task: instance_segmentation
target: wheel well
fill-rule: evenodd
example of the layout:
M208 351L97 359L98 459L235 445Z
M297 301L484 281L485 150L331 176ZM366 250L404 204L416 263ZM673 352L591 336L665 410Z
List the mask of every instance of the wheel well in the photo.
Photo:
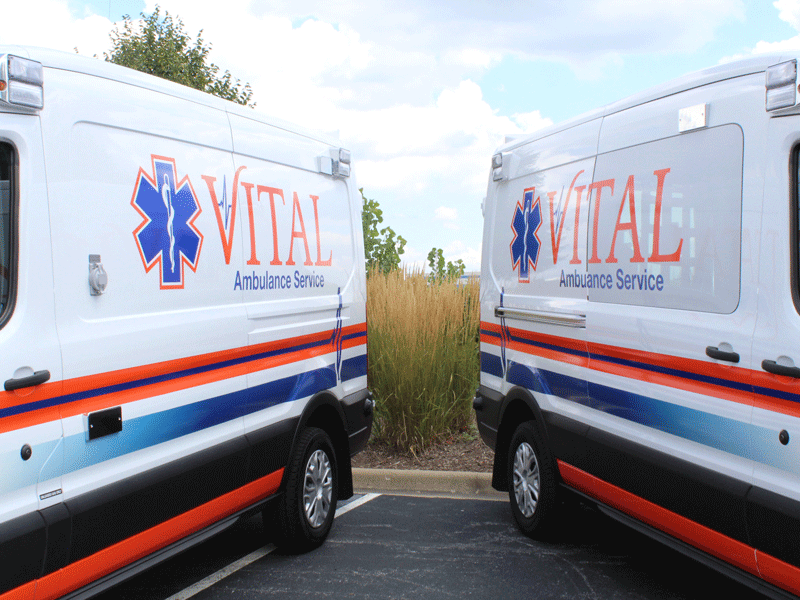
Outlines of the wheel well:
M508 459L508 448L515 430L521 423L532 420L538 421L536 414L523 397L517 397L509 400L502 416L495 446L492 486L499 491L507 491L509 486L507 469Z
M316 408L310 413L305 421L301 423L301 429L307 427L316 427L325 431L331 439L336 453L337 464L338 486L337 494L339 499L347 499L353 495L353 488L351 462L348 437L341 416L332 403L338 402L331 396L326 396Z

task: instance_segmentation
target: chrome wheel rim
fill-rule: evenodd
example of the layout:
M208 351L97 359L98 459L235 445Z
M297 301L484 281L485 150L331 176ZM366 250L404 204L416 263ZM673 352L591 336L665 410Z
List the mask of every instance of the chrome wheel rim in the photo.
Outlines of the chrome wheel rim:
M315 528L323 525L330 511L333 486L332 471L330 461L326 453L319 448L310 456L305 469L303 499L305 516L310 525Z
M516 449L513 466L513 487L517 506L525 518L530 518L534 515L540 492L540 478L539 467L534 450L527 442L522 442Z

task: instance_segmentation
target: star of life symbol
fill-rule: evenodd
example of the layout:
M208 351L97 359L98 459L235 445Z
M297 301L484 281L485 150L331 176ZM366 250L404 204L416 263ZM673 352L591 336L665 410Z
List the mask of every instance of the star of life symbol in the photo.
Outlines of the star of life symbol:
M133 233L146 271L150 272L156 264L160 265L160 289L184 288L184 264L196 271L203 235L195 228L194 223L201 211L196 195L187 176L178 182L175 159L152 155L152 176L140 168L131 203L144 220Z
M510 245L512 264L512 268L519 270L519 282L526 283L530 282L530 269L536 270L541 244L537 232L542 222L541 208L539 198L534 201L535 188L526 188L523 193L523 204L517 202L511 225L514 237Z

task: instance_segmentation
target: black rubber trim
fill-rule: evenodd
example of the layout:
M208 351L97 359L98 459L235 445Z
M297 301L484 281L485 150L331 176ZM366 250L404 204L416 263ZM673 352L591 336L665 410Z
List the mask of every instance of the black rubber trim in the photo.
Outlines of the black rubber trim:
M752 545L770 555L793 565L800 566L800 546L797 542L800 538L800 502L761 488L753 487L747 495L747 512L750 535L753 541Z
M501 393L481 385L477 390L473 404L474 409L476 401L480 400L480 410L476 410L476 418L479 434L486 445L493 449L496 447L499 424L499 417L503 398Z
M683 541L677 539L624 513L572 488L568 488L572 492L588 500L597 507L602 513L619 522L687 556L760 593L776 600L798 600L795 596L773 585L722 560L708 554Z
M241 518L247 518L278 497L277 493L250 507L236 513L172 544L87 585L61 598L60 600L85 600L98 594L130 578L135 576L156 565L192 547L209 539L225 530Z
M246 437L251 449L246 481L249 483L285 467L288 462L293 437L299 418L293 417L248 433Z
M73 531L70 563L74 562L201 505L246 484L248 445L243 436L194 454L188 457L87 493L65 502L73 518Z
M349 441L349 452L351 456L356 454L365 448L371 433L374 414L374 403L372 394L369 390L365 389L345 397L341 401L342 408L345 418L345 425Z
M0 594L40 577L43 565L47 538L45 521L39 512L34 512L10 520L0 524Z
M68 565L69 559L72 521L68 510L64 504L57 504L39 511L46 524L47 530L47 546L42 573L43 576L54 572Z
M301 419L296 417L284 420L146 472L103 487L40 511L0 524L0 563L3 575L0 579L0 594L66 566L278 470L286 466ZM340 453L347 448L347 436L339 426L340 470L346 469L348 476L344 478L345 494L352 494L352 477L348 452ZM317 413L319 420L333 417L333 406L329 406L328 412ZM268 501L262 501L241 512L251 514Z
M562 416L549 413L546 417L555 457L609 483L743 543L752 545L747 530L746 497L751 488L750 484L664 453Z

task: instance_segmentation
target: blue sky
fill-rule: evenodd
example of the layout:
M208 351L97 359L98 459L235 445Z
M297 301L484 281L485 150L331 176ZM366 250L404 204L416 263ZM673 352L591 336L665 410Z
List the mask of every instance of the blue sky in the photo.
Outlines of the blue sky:
M715 65L724 57L749 54L759 41L777 42L796 36L798 32L778 17L778 11L769 0L744 4L744 19L733 17L726 19L713 31L713 40L690 52L642 52L623 54L621 64L608 69L598 81L577 76L567 63L551 60L527 60L508 56L478 79L487 102L502 114L510 115L528 111L535 107L556 123L567 119L690 72Z
M530 132L609 103L684 74L756 52L800 48L800 0L567 0L557 3L534 0L387 0L323 2L316 0L227 0L223 3L200 0L162 0L160 7L181 18L192 37L202 28L204 40L213 43L212 61L252 85L258 110L324 132L336 131L354 156L354 173L367 196L379 200L387 224L409 241L404 259L421 264L432 247L443 248L447 259L463 259L471 271L479 268L482 230L481 201L485 192L491 156L506 134ZM28 0L5 7L0 43L40 45L97 57L109 49L109 32L125 13L135 18L154 9L154 0Z

